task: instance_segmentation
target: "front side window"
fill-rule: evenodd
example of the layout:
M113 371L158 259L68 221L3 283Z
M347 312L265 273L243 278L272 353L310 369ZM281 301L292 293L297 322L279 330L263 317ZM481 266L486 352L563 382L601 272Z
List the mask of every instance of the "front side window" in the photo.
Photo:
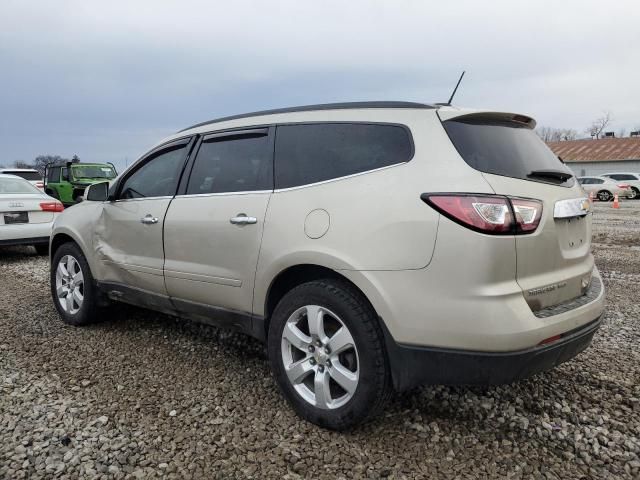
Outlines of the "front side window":
M124 199L171 196L175 195L186 153L186 145L180 145L154 154L129 176L124 181L120 189L120 193L119 198Z
M266 132L234 136L215 136L203 141L197 153L187 187L186 194L203 194L250 191L271 190L273 186L272 175L272 157L269 138Z
M409 161L413 154L413 146L409 132L405 127L395 125L348 123L278 125L276 136L275 183L277 188L285 188L309 184L336 178L343 177Z
M61 180L64 181L69 181L68 170L68 168L61 168Z

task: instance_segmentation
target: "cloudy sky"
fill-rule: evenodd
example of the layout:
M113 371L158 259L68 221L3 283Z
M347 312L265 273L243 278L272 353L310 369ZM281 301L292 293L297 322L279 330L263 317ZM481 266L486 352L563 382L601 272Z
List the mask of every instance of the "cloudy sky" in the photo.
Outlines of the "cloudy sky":
M640 7L636 0L608 2L574 1L374 1L167 1L161 0L57 1L0 0L0 165L33 158L39 154L79 155L85 161L112 161L119 166L132 161L162 137L191 124L224 115L294 105L340 101L379 100L446 101L461 69L468 70L454 104L519 112L534 116L540 125L573 128L581 132L606 109L613 114L613 129L640 127Z

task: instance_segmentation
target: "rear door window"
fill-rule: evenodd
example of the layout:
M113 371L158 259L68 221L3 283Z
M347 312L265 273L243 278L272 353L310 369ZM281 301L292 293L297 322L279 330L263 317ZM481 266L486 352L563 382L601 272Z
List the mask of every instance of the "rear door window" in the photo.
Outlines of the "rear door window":
M637 179L634 175L628 174L612 174L607 176L615 180L637 180Z
M215 134L205 137L199 148L189 179L186 194L205 194L273 190L273 145L268 134L268 129L264 128L236 133L225 133Z
M564 186L570 186L574 184L573 174L528 126L517 122L503 121L474 116L473 118L460 118L444 121L443 125L453 144L465 162L473 168L482 172L525 180L557 184ZM572 176L564 180L556 176L542 175L539 172L553 172L553 171Z
M409 161L413 155L413 144L408 128L399 125L354 123L315 123L309 124L282 125L277 127L275 156L275 188L286 188L309 184L347 176Z

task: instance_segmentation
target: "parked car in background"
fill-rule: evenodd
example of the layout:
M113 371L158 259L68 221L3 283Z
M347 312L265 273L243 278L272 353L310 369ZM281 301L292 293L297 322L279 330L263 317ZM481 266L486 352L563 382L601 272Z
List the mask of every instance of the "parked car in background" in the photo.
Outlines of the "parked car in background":
M9 245L30 245L34 246L38 254L44 255L48 254L49 241L53 223L55 219L64 208L61 202L49 196L34 186L28 181L20 177L12 175L0 174L0 246Z
M606 173L601 176L607 177L617 182L623 183L629 185L632 191L633 195L628 198L635 199L640 199L640 173L620 172L615 173Z
M38 171L34 169L12 168L5 168L0 170L0 174L4 174L15 175L20 177L28 181L38 188L40 189L44 189L44 184L43 177Z
M578 177L578 181L584 190L588 193L593 193L594 198L596 198L601 201L610 201L614 200L614 196L618 195L619 199L626 198L633 198L634 192L626 182L620 182L604 176L584 176L582 177Z
M113 299L245 332L267 343L269 361L282 393L301 417L328 428L345 429L379 413L389 395L424 383L493 384L515 381L568 360L590 345L604 308L604 288L592 256L590 203L572 174L533 131L535 120L523 115L402 102L368 102L299 107L230 117L192 126L160 142L109 185L105 182L90 186L83 202L63 213L55 224L51 244L51 296L61 319L78 326L93 321Z
M72 205L81 200L87 187L93 183L109 181L117 177L115 166L109 163L76 163L68 162L65 164L59 164L47 165L45 172L45 193L60 200L66 206Z

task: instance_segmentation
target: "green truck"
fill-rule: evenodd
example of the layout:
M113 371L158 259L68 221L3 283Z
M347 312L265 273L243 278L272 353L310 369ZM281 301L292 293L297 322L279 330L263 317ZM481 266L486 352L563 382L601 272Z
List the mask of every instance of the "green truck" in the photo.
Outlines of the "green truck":
M91 163L67 162L63 164L49 164L45 167L44 186L45 193L59 200L66 206L72 205L82 200L85 190L90 184L113 180L117 175L114 165L110 163Z

